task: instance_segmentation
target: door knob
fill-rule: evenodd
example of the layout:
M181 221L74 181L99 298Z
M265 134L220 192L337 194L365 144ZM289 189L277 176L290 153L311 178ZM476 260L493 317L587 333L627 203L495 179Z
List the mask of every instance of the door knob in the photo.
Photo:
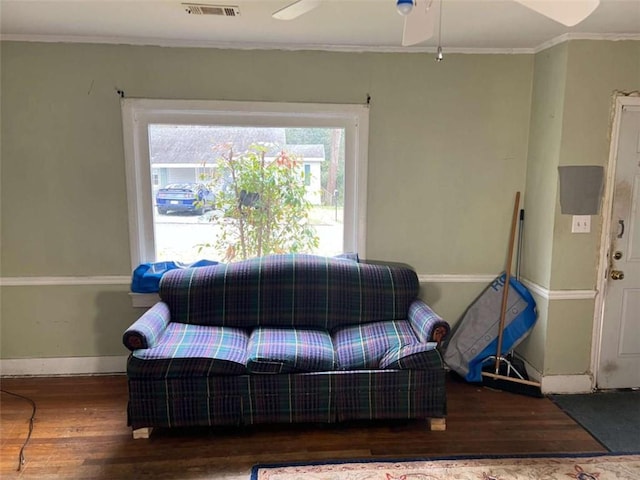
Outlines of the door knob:
M620 280L624 279L624 272L620 270L612 270L610 275L612 280Z

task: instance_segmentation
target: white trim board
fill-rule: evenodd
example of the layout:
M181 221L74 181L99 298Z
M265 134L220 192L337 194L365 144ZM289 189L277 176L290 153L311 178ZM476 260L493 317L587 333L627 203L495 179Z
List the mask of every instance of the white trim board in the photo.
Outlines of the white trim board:
M488 283L493 281L498 275L474 274L418 274L418 279L420 283Z
M354 53L372 52L377 53L436 53L436 47L416 47L352 45L304 44L297 45L283 44L270 44L215 42L157 38L121 37L56 35L1 34L0 41L56 43L117 44L140 46L153 46L183 48L207 48L237 50L270 50L293 51L322 51ZM447 54L535 54L559 44L572 40L605 40L609 41L632 40L640 40L640 34L629 33L611 34L566 33L530 48L485 48L463 47L447 47Z
M6 359L0 360L0 375L7 377L12 376L98 375L103 374L125 374L126 368L127 356L106 356L104 357L78 357L54 358ZM562 393L588 393L592 391L592 377L588 375L548 375L536 380L541 381L541 389L543 394ZM537 377L536 372L529 371L533 377Z
M585 40L608 41L640 40L640 34L632 33L610 34L601 34L579 33L566 33L558 36L533 48L533 53L538 53L559 44L574 40Z
M127 275L113 275L109 276L55 276L11 277L0 277L0 286L68 286L91 285L130 285L131 277ZM522 283L533 292L544 298L552 300L594 299L597 294L597 290L550 290L534 282L523 278ZM419 283L490 283L498 276L493 274L418 274Z
M112 44L140 46L151 46L175 48L203 48L233 50L266 50L289 51L323 51L349 53L436 53L437 47L417 47L356 45L310 44L262 43L214 42L208 41L155 38L123 37L91 36L57 35L2 34L0 40L3 41L54 43ZM485 48L463 47L448 47L446 53L479 54L534 54L535 48Z
M523 357L518 356L525 364L526 371L530 379L540 383L541 392L544 394L568 394L589 393L593 391L593 379L591 375L586 374L564 375L550 375L544 376Z
M541 390L543 394L567 394L590 393L593 391L593 379L591 375L585 374L579 375L547 375L542 377L541 382Z
M105 356L103 357L70 357L38 358L16 359L4 359L0 360L0 374L3 376L38 376L103 374L114 373L121 374L126 372L126 364L128 356Z
M550 290L532 281L522 278L521 281L529 290L546 299L553 300L572 300L591 299L595 298L597 294L597 290ZM465 274L418 274L419 283L490 283L499 275L473 274L469 275Z
M575 300L592 299L596 297L598 291L592 290L550 290L538 284L524 278L520 280L529 290L545 299L554 300Z
M121 102L126 181L128 196L130 248L132 269L137 268L138 264L155 260L155 239L153 215L152 188L150 176L149 125L156 123L220 126L280 127L284 125L304 127L343 128L345 137L344 192L343 238L344 250L355 252L366 258L367 156L369 132L369 106L364 104L346 104L197 100L134 98L122 98Z
M0 286L55 286L60 285L65 286L88 285L131 285L131 277L124 275L109 275L107 276L44 276L22 277L0 277Z

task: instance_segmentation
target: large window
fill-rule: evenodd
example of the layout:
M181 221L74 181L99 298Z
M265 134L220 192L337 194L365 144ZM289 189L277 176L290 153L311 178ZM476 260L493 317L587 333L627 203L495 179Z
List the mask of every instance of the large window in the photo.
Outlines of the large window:
M151 261L173 260L189 264L200 259L232 261L257 255L291 251L333 255L347 251L364 254L368 109L357 105L297 104L122 99L129 210L132 266Z

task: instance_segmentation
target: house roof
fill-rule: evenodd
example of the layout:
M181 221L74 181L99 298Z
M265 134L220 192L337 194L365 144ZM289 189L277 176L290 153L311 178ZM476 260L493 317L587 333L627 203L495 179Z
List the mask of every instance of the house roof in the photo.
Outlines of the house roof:
M324 145L320 144L310 144L306 145L296 144L286 144L284 150L293 154L304 158L308 160L311 159L317 159L324 160L325 156Z
M286 145L285 128L253 127L222 127L183 125L151 125L149 129L150 141L150 156L151 164L214 164L221 154L228 151L228 145L232 145L235 152L246 152L252 144L264 143L269 146L267 155L272 157L284 150L309 160L323 161L325 157L324 145L320 144L310 145Z

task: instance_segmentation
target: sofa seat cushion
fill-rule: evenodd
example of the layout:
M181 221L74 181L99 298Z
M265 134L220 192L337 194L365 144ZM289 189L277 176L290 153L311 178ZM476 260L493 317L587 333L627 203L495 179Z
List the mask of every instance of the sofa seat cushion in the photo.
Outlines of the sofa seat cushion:
M407 320L390 320L388 321L376 322L339 328L333 333L333 341L336 351L339 370L368 369L374 369L379 367L379 362L388 350L392 348L397 348L419 342L412 328Z
M136 376L168 377L195 375L222 374L241 374L246 373L246 352L249 336L245 330L239 328L192 325L170 322L155 347L135 350L129 363L128 372Z
M327 331L306 329L258 327L251 332L247 348L247 369L254 373L268 373L272 374L319 371L329 371L335 369L336 363L334 350L330 335Z

